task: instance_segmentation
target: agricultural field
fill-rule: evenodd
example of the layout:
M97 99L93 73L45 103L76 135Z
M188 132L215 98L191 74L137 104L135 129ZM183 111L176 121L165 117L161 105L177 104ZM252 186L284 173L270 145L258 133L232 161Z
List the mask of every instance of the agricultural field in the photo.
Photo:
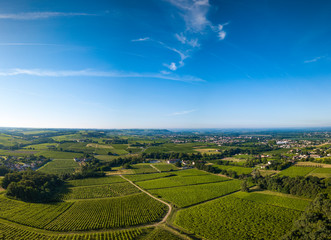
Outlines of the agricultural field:
M310 176L315 176L321 178L330 178L331 176L331 168L317 168L315 169L308 174Z
M73 180L68 181L68 185L76 187L83 186L99 185L115 183L125 182L126 180L118 176L109 176L107 177L93 178L89 178Z
M90 186L78 187L68 188L66 192L67 193L61 194L59 198L63 200L76 199L88 199L99 198L118 197L133 194L138 193L141 191L128 182L123 182L125 183L116 183L109 185L110 184L104 185L94 185Z
M47 204L27 203L21 201L13 200L9 199L2 195L0 195L0 218L8 220L25 225L34 227L39 228L44 228L45 226L71 207L73 203L65 202L51 203Z
M167 164L157 163L155 164L151 164L155 167L162 172L165 172L178 170L179 169L172 164Z
M168 208L168 207L143 193L132 195L122 197L105 199L85 200L76 201L70 208L54 220L45 226L45 229L56 231L74 231L91 230L111 228L118 228L139 225L159 221L165 214Z
M238 175L244 174L248 174L252 172L253 170L253 168L242 167L238 166L224 165L218 165L214 164L213 166L214 166L220 169L229 170L237 172Z
M212 199L223 196L236 191L240 189L240 180L231 180L229 181L197 185L176 187L170 188L157 189L149 190L152 194L173 203L175 206L182 207L186 207Z
M84 155L81 153L66 152L56 151L50 151L44 150L46 151L41 151L36 153L35 155L37 156L41 156L41 155L48 158L55 159L70 159L82 157Z
M165 188L181 186L192 185L207 183L220 182L230 180L227 178L222 177L215 175L210 175L202 175L198 177L194 176L176 176L164 178L161 178L153 180L138 182L136 184L143 188L148 190L152 189Z
M279 175L284 176L294 177L299 176L305 176L317 168L315 167L306 167L292 166L280 172Z
M55 159L46 164L37 171L40 171L45 173L54 174L59 174L72 173L80 169L80 168L79 164L72 159Z
M144 238L144 240L182 240L182 238L177 235L174 234L169 231L166 230L162 228L155 228L149 235Z
M126 178L134 182L141 181L156 179L160 178L174 176L178 176L173 172L164 172L162 173L153 173L149 174L129 175L125 175ZM181 171L176 172L177 173Z
M175 220L175 224L184 228L198 235L208 239L227 239L231 240L244 239L280 239L285 233L291 229L293 221L301 215L301 211L260 203L244 199L237 198L230 195L206 203L181 210L177 214Z
M136 165L132 165L132 169L135 174L142 174L151 173L155 173L160 172L148 164L134 164Z

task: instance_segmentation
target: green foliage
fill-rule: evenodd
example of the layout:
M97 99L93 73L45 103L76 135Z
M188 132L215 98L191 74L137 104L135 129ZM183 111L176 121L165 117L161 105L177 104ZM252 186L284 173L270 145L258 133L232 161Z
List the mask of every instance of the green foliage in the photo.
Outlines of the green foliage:
M134 182L138 181L142 181L156 179L165 177L176 176L176 174L172 172L171 173L165 172L163 173L154 173L148 174L130 175L126 175L125 177Z
M1 183L3 188L7 189L7 195L24 201L35 202L44 202L51 201L58 187L59 187L64 183L56 175L52 175L33 171L29 170L30 171L18 172L10 173L6 174Z
M268 204L272 205L291 209L295 210L304 211L305 209L311 202L310 200L304 199L290 195L286 194L277 193L277 192L264 191L262 192L249 192L251 193L243 192L238 192L233 194L235 197L247 200L252 201L263 204Z
M167 209L167 206L150 197L145 194L139 194L116 198L88 200L81 200L76 202L65 212L45 227L46 229L56 231L74 231L87 230L111 228L118 228L144 224L159 221L165 213Z
M312 203L295 223L291 232L287 234L284 238L288 240L296 239L300 239L307 240L314 239L319 240L330 239L331 233L331 201L330 197L326 194L320 194Z
M68 181L68 184L72 186L78 187L81 186L85 186L98 185L114 183L124 182L127 181L118 176L114 175L114 176L103 177L99 178L89 178L73 180Z
M137 184L145 189L154 189L161 188L174 187L181 186L198 184L205 183L220 182L229 180L230 179L214 175L202 175L198 177L196 176L176 176L170 177L151 180L147 181L137 182Z
M0 196L0 218L2 218L25 225L34 227L39 228L44 228L45 226L56 218L69 208L73 204L71 203L64 202L58 203L50 203L46 204L34 203L28 203L15 200L9 199L3 196Z
M294 220L300 215L299 211L258 203L242 199L235 198L230 195L210 202L185 209L178 212L175 221L176 224L207 239L226 239L230 240L245 239L278 239L290 229L293 220Z
M92 186L76 187L67 189L66 193L62 194L60 194L59 198L63 200L74 199L86 199L97 198L116 197L128 195L141 192L141 191L131 184L127 182L123 182L125 183L116 183L109 185L98 185Z
M134 164L136 165L132 165L132 168L135 173L138 174L153 173L158 172L157 170L152 167L148 164L149 165L143 164Z
M9 169L10 168L0 166L0 176L3 176L8 173L12 171Z
M208 200L228 194L240 190L240 180L231 180L229 181L214 183L186 186L169 188L157 189L150 190L150 192L157 196L159 196L173 203L177 206L181 207L185 207L199 203Z
M178 170L174 165L170 164L151 164L154 166L159 170L162 172L165 172Z
M155 228L152 232L145 237L144 240L182 240L182 238L177 235L174 234L169 231L166 230L161 228Z
M292 166L280 172L279 175L284 176L294 177L299 176L305 176L317 168L313 167L306 167Z
M136 228L131 230L113 231L107 231L96 233L84 233L78 234L80 233L70 234L62 234L56 233L56 234L40 232L29 229L19 227L9 224L0 222L0 239L7 239L24 240L28 239L39 240L89 240L93 239L106 240L124 240L144 239L144 236L152 230L145 228Z
M38 170L38 171L51 174L70 174L76 171L80 170L80 168L79 164L72 159L55 159L53 160L42 167Z

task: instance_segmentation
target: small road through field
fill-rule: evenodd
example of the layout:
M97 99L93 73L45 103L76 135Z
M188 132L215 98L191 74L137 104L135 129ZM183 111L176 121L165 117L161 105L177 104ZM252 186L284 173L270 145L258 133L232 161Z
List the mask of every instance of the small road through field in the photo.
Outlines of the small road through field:
M149 165L156 170L161 173L161 171L151 164Z
M128 179L121 175L118 175L133 185L141 191L158 201L168 206L169 209L168 212L162 220L163 221L153 224L155 226L160 225L162 223L166 222L166 221L168 218L172 210L172 206L168 203L154 196L148 192L138 186L134 183Z

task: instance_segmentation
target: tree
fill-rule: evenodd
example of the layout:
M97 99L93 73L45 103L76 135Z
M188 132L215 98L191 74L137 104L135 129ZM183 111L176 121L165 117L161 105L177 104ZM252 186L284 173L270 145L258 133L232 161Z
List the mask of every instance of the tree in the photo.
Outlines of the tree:
M249 192L249 189L247 179L246 179L242 181L241 184L241 191L245 192Z

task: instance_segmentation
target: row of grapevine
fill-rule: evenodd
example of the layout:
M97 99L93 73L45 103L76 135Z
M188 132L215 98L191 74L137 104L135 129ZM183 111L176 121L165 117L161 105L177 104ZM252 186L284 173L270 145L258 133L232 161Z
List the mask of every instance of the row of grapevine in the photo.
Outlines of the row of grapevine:
M15 222L25 225L39 228L43 228L47 224L52 221L69 208L71 207L72 203L67 202L53 203L45 204L27 203L15 200L9 199L3 196L0 196L0 218L6 219Z
M67 193L62 194L58 197L63 200L74 199L82 199L97 198L116 197L128 195L133 194L140 192L141 191L131 184L127 182L123 183L116 183L109 185L99 185L91 186L79 187L69 188Z
M133 240L138 238L142 238L149 233L152 229L143 228L139 228L130 230L114 231L78 234L55 234L40 232L13 226L5 223L0 223L0 239L11 240L25 240L29 239L38 240Z
M125 182L125 180L124 179L120 177L115 175L116 176L112 176L97 178L89 178L74 180L68 181L68 184L71 186L76 186L74 187L83 186L100 185L107 184L123 182Z
M76 201L71 208L70 208L49 224L45 226L46 229L56 231L74 231L98 229L116 228L132 226L156 222L160 220L167 210L167 206L152 198L145 194L141 193L142 194L131 195L123 197L106 199L84 200Z

